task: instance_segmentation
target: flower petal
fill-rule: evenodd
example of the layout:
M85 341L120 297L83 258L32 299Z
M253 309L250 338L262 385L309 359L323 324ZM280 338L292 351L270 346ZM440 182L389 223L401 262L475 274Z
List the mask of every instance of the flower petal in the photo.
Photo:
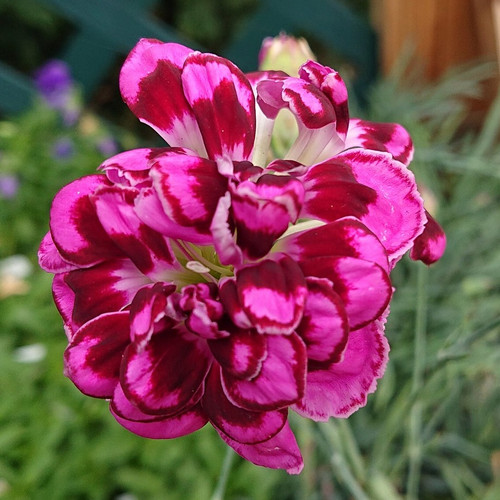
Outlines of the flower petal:
M223 371L237 378L246 379L252 379L257 376L261 369L263 361L267 356L267 347L266 336L259 334L253 330L246 330L239 329L231 331L230 336L213 341L209 341L209 346L213 355L222 367Z
M109 185L105 175L91 175L74 181L61 189L54 198L50 214L50 227L53 240L59 252L64 260L82 267L90 266L109 258L117 258L123 255L106 233L100 223L90 197L99 187Z
M301 322L297 328L297 332L306 344L309 367L311 362L328 363L336 362L340 360L348 339L349 329L348 318L341 299L333 289L332 284L328 279L307 277L308 293L305 311Z
M210 235L210 225L220 197L225 194L227 187L227 180L219 174L215 162L194 156L175 153L162 155L155 163L151 170L151 177L166 215L178 225L191 228L201 235Z
M304 177L305 196L304 207L301 217L311 217L330 222L350 216L360 219L369 212L369 205L376 201L377 195L375 190L358 182L355 177L349 165L332 158L331 160L312 166Z
M74 334L82 324L73 323L73 310L75 302L75 294L65 282L65 273L59 273L54 276L52 287L52 292L55 304L64 322L64 329L68 340L71 340Z
M255 128L256 124L254 95L250 84L243 73L234 65L227 60L210 54L193 53L186 58L182 74L182 83L187 100L192 108L200 128L209 158L214 159L246 160L251 157L255 136Z
M354 218L348 217L305 231L295 233L280 239L273 249L285 253L295 260L302 262L312 258L326 256L350 256L376 263L381 266L384 270L389 271L389 265L385 249L376 236L363 224Z
M217 299L217 288L215 284L197 283L199 284L186 286L182 289L179 303L179 307L187 316L185 323L189 330L198 335L206 339L213 339L226 337L229 333L219 329L218 321L222 316L224 312L222 305Z
M303 460L294 435L287 422L282 430L275 436L267 441L253 445L249 445L243 444L229 438L223 433L219 432L221 438L241 456L255 464L260 466L277 469L284 469L290 474L299 474L303 468Z
M207 378L205 393L201 402L203 410L215 427L237 442L248 444L253 444L269 440L279 432L285 424L287 419L287 410L264 411L250 411L234 405L226 398L221 382L220 367L214 366Z
M249 259L257 259L265 256L270 250L274 243L286 230L290 224L295 222L301 209L304 197L304 189L300 181L288 176L265 174L255 182L249 181L242 182L231 190L233 216L236 226L237 243Z
M380 240L388 252L392 264L396 261L411 247L414 239L422 232L425 218L422 200L418 192L413 174L401 163L393 159L389 154L372 151L353 149L340 154L330 160L311 168L307 174L305 183L306 191L305 212L326 221L331 221L344 216L351 215L361 220Z
M211 361L204 342L198 340L191 334L177 330L167 329L153 335L148 344L144 347L140 344L131 344L125 352L121 380L121 384L126 395L139 409L146 413L168 416L172 416L197 403L193 399L202 384L209 369Z
M427 221L423 233L416 238L410 253L410 257L414 260L420 260L426 264L429 265L439 260L442 256L446 247L446 235L441 227L430 214L426 210Z
M185 147L194 151L203 156L207 155L205 149L197 122L184 94L181 81L181 71L186 59L193 51L187 47L174 43L165 43L152 39L141 39L129 54L122 67L120 75L120 88L123 99L135 115L143 122L149 125L163 137L169 145Z
M401 125L394 123L381 123L362 120L354 117L350 122L345 144L345 149L354 148L361 148L390 153L395 159L408 166L413 157L413 144L410 135Z
M78 267L67 262L62 258L53 241L51 233L47 232L40 245L38 253L38 259L40 267L45 271L51 273L56 273L67 272Z
M392 295L392 286L388 275L381 267L374 263L350 257L319 257L305 261L300 264L305 275L326 278L332 282L334 290L341 298L348 316L350 329L357 329L379 317L386 308Z
M149 227L140 220L135 212L134 201L137 194L137 189L115 186L100 188L93 197L96 212L102 226L112 240L131 260L142 273L152 277L161 276L165 277L165 271L179 269L167 239L162 235Z
M75 295L72 319L77 325L82 325L93 318L104 313L118 311L131 303L136 292L150 281L128 260L115 259L95 266L91 268L72 271L66 274L64 280Z
M296 402L302 398L306 382L307 362L307 356L305 344L295 332L287 336L266 335L267 347L267 356L263 362L259 374L251 380L244 380L237 378L226 372L222 373L222 382L226 395L233 404L246 409L257 411L273 410L285 407Z
M243 261L243 252L236 243L234 236L234 224L231 216L230 219L231 201L231 197L229 191L224 196L220 198L214 214L210 228L213 236L213 244L222 265L239 267Z
M319 129L330 123L334 122L336 118L332 105L326 96L315 86L299 78L288 78L283 82L282 93L282 99L287 103L289 108L299 121L308 129Z
M143 188L135 200L135 211L137 215L147 226L161 234L173 239L180 239L194 243L203 245L210 244L212 240L212 235L200 233L195 227L187 226L182 226L168 217L165 212L157 192L152 188Z
M374 322L359 330L350 333L345 352L341 362L332 364L329 368L309 371L305 396L301 403L294 405L293 409L301 415L316 421L326 421L331 417L347 417L360 407L366 405L367 395L375 391L377 380L383 375L388 358L389 347L384 334L384 319Z
M110 405L110 411L118 422L126 429L140 436L153 439L169 439L183 436L192 433L204 426L208 420L204 415L199 404L178 415L171 417L154 416L143 413L126 398L120 385L118 383Z
M252 265L239 269L236 274L236 284L239 301L244 312L258 332L272 334L289 334L296 328L301 318L307 294L307 289L303 275L298 265L289 256L276 254L276 260L264 260Z
M94 397L107 398L111 397L119 380L119 375L123 352L130 342L129 323L129 312L123 311L104 314L88 322L76 332L65 352L65 373L83 393Z
M336 121L336 130L341 139L345 139L349 124L348 95L346 86L338 72L326 66L324 66L314 61L310 60L300 67L299 74L302 79L313 84L318 88L326 95L333 107Z
M118 154L104 161L99 168L104 171L109 180L114 184L132 187L144 187L150 185L149 170L153 161L157 156L172 150L169 148L142 148L126 151Z
M230 278L221 280L219 292L221 302L224 307L224 309L231 319L232 322L238 327L244 329L249 329L253 328L253 325L243 308L240 302L235 279Z
M138 350L143 349L152 336L159 321L165 317L167 305L167 298L175 291L176 285L158 282L157 283L143 287L136 293L130 307L130 322L131 340L137 344Z

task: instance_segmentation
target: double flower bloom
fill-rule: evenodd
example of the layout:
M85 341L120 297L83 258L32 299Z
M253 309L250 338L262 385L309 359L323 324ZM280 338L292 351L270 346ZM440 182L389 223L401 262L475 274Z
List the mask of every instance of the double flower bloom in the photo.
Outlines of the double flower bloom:
M39 256L42 268L54 274L53 293L69 342L65 355L65 373L85 395L109 399L111 411L118 422L131 431L149 438L172 438L194 432L210 421L225 442L253 463L297 473L303 468L302 457L287 419L289 409L317 421L348 416L365 403L385 369L389 349L383 330L393 289L388 275L405 251L429 264L440 258L446 241L440 227L425 211L413 176L407 167L414 152L409 135L397 124L378 124L349 118L346 87L337 72L310 60L301 67L298 79L281 72L261 72L245 75L228 60L175 44L143 39L131 51L120 73L120 87L124 100L139 119L154 128L171 147L132 150L114 156L101 165L102 173L81 178L62 188L54 200L50 216L50 230L41 244ZM298 135L283 159L272 158L270 148L275 120L280 111L295 117Z

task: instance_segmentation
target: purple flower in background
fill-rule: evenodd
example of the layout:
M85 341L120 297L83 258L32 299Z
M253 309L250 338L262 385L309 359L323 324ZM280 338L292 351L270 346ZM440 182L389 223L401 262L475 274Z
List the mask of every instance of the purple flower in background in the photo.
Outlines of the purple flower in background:
M14 198L17 193L19 186L19 182L16 176L12 175L0 175L0 198L10 199Z
M64 137L57 140L54 144L52 149L52 153L53 157L57 159L62 160L68 159L73 156L74 152L74 144L72 140L68 137Z
M67 64L60 60L51 60L41 67L35 72L34 79L35 85L37 89L43 97L48 106L61 112L64 122L67 126L71 126L77 121L79 114L78 106L74 98L75 84Z
M68 65L61 60L51 60L36 71L34 79L36 87L49 105L56 109L63 109L66 103L73 87L73 82Z
M97 143L97 150L105 156L115 155L118 151L117 143L114 138L110 136L106 136Z

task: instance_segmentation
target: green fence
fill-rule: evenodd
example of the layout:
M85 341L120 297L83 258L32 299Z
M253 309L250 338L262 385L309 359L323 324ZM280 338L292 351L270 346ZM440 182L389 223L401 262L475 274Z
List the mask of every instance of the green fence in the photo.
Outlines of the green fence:
M92 94L117 59L124 56L142 36L181 43L197 49L204 49L153 16L152 11L159 0L38 0L43 4L66 18L77 27L75 33L59 56L69 64L74 78L81 83L86 98ZM260 5L222 54L232 60L244 70L249 71L255 69L257 55L263 37L276 35L282 31L293 33L309 33L317 40L330 47L356 67L357 75L354 88L362 93L373 79L377 68L375 35L368 23L357 16L343 4L335 0L261 0ZM33 97L34 89L29 78L0 62L0 113L16 113L29 105Z

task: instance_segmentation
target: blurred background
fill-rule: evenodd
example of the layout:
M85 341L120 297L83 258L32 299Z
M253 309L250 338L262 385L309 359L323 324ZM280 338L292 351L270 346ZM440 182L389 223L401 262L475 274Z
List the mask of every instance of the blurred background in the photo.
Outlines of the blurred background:
M365 407L348 419L316 425L296 417L291 419L307 464L299 477L260 468L236 458L231 469L224 499L500 499L500 155L500 100L498 96L500 0L152 0L0 0L0 499L206 499L215 492L226 449L211 427L174 441L151 441L132 435L115 423L104 402L83 396L62 374L62 356L67 342L50 294L51 277L37 268L36 251L47 228L51 198L66 182L94 172L103 159L128 148L159 145L159 137L136 119L120 99L117 74L126 55L140 37L154 37L225 55L246 71L256 70L261 39L284 32L306 38L319 61L338 70L349 85L351 115L373 120L402 123L412 134L416 150L412 166L429 211L441 222L449 238L446 255L431 268L404 259L393 275L396 291L386 332L392 347L389 368Z

